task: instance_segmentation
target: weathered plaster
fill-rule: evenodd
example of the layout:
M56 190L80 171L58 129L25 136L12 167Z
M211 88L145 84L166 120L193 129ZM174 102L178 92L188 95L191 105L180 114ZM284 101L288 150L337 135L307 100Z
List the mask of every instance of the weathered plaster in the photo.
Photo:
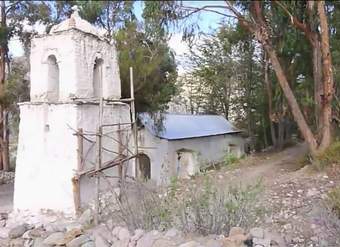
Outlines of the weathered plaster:
M195 159L197 159L198 168L190 168L193 176L198 171L200 166L209 163L215 163L223 160L224 156L230 151L229 145L234 143L236 154L239 157L244 154L244 138L236 134L230 134L204 137L170 141L156 137L150 133L147 129L144 128L139 131L139 151L148 155L151 161L151 179L155 181L158 184L167 184L170 182L170 178L178 175L178 157L177 153L182 150L192 151Z

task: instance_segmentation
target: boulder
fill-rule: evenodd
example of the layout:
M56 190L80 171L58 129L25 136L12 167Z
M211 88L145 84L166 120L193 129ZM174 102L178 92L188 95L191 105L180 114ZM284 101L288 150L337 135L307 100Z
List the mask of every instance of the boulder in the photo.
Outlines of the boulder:
M182 233L175 228L173 228L169 229L165 234L165 237L173 238L174 237L182 236Z
M48 245L57 245L63 242L64 240L65 234L62 232L56 232L54 233L53 233L46 238L43 242L43 244Z
M108 247L112 246L111 245L110 242L104 239L100 234L96 234L95 237L95 246Z
M69 242L68 243L66 246L69 247L79 247L86 243L87 242L88 242L92 240L88 237L90 236L84 235L80 235L82 236L79 236L75 238Z
M94 242L93 241L89 241L81 245L81 247L96 247Z
M21 247L25 246L25 240L20 238L16 238L18 239L12 239L10 242L10 247Z
M113 243L111 247L129 247L129 239L126 239L122 240L118 240Z
M92 225L93 221L94 217L93 219L93 214L91 210L92 209L88 209L84 211L81 215L78 220L78 222L84 226L84 227L88 227L88 226Z
M152 247L176 247L177 245L173 240L162 238L158 238L160 239L156 239L153 244Z
M29 225L25 223L20 225L19 225L13 228L9 231L8 236L11 239L13 239L21 237L29 228Z
M250 231L249 232L251 237L254 238L264 238L264 231L263 229L259 227L257 227L250 229Z
M203 246L199 243L195 241L191 241L184 243L178 246L181 247L199 247Z
M209 239L205 242L204 246L209 247L223 247L223 246L222 242L214 239Z
M253 238L253 245L255 246L259 245L257 246L266 247L271 247L271 240L267 238L264 239L260 238Z
M232 227L229 232L229 237L236 235L244 235L245 233L244 229L240 227Z
M154 231L149 232L145 234L141 237L137 243L136 247L152 247L154 242L161 237L161 235L158 231L154 230Z
M118 239L121 240L129 239L131 237L130 234L129 230L125 228L121 228L119 231L118 235Z

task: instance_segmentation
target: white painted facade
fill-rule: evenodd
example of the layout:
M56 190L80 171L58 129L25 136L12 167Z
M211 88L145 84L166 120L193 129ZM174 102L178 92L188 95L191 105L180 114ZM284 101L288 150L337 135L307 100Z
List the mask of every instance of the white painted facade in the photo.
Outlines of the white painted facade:
M37 37L32 40L31 57L31 101L20 104L20 120L14 198L14 209L35 211L42 209L51 209L74 213L73 193L71 181L77 167L77 138L74 134L80 127L85 131L95 133L99 125L99 104L90 103L85 100L102 97L108 99L118 99L122 96L116 50L114 46L102 38L93 26L79 17L76 10L70 18L52 28L48 35ZM103 124L122 123L130 122L130 109L126 103L104 104L103 119ZM88 202L93 196L93 181L89 179L81 179L82 203ZM95 148L88 143L84 143L84 152L86 156L85 169L93 167L95 160ZM103 131L113 138L117 138L116 127L109 127ZM104 145L112 150L118 150L118 144L106 139ZM103 154L103 162L113 159L113 154ZM106 172L112 174L117 174L116 168ZM74 101L75 97L83 101Z
M142 128L138 133L139 134L138 138L139 152L145 154L150 158L151 170L151 180L155 181L158 184L169 184L171 177L177 176L181 178L187 178L198 173L200 168L210 163L217 163L224 160L223 159L227 153L234 153L237 157L241 157L244 153L244 138L236 133L192 138L176 140L172 140L162 139L154 135L146 128Z

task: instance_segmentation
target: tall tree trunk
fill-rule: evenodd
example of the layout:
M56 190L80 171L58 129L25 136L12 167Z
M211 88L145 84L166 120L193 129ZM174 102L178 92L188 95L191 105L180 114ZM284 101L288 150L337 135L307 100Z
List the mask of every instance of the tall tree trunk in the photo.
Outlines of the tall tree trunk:
M329 31L327 17L325 11L325 5L324 1L318 1L317 4L318 13L320 20L321 44L322 62L323 82L323 86L322 111L323 122L322 131L322 138L319 149L319 152L323 152L331 143L331 121L332 109L331 102L333 98L334 90L334 81L332 67L332 63L329 42Z
M272 120L273 113L272 98L272 86L271 81L269 78L269 63L268 58L266 53L264 51L264 80L265 82L268 99L268 114L270 127L272 143L275 148L277 147L277 141L275 131L274 124Z
M314 33L311 40L312 54L313 72L314 88L315 116L316 123L318 131L318 132L322 129L323 121L323 117L321 113L322 111L322 97L323 93L322 72L322 59L320 43L319 39L319 35L316 33Z
M288 104L292 112L292 114L306 142L307 143L312 154L316 154L317 148L317 143L312 132L307 123L303 114L302 113L298 103L288 82L283 70L276 53L272 46L267 43L262 41L264 48L268 54L277 77L280 85L286 98Z
M6 64L6 46L4 41L3 41L1 46L0 47L0 97L1 99L4 95L5 77L6 70L5 72ZM4 114L3 116L4 107L2 103L0 106L0 146L1 150L0 161L0 167L4 170L8 170L8 164L5 164L4 160L3 159L3 154L5 149L5 145L3 137L3 132ZM0 24L3 31L6 27L6 12L5 1L1 1L0 4L1 23Z

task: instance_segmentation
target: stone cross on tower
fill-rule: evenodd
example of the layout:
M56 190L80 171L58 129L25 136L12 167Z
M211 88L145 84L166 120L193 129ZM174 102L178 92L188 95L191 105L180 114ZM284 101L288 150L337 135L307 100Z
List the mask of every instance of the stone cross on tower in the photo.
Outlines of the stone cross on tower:
M36 37L32 40L30 63L31 83L30 96L31 102L20 103L20 119L14 199L14 209L21 209L38 210L43 208L74 212L72 181L74 170L78 169L77 138L74 134L74 130L82 129L95 132L98 128L99 98L118 100L121 96L121 87L116 49L100 35L97 29L88 22L80 18L78 6L73 6L73 13L70 18L52 27L49 34ZM122 103L113 103L104 105L103 122L130 122L129 106ZM95 163L95 155L85 143L84 152L88 152L88 160ZM91 180L83 183L86 188L91 188ZM112 149L118 152L118 148L110 143ZM90 198L83 196L83 202Z

